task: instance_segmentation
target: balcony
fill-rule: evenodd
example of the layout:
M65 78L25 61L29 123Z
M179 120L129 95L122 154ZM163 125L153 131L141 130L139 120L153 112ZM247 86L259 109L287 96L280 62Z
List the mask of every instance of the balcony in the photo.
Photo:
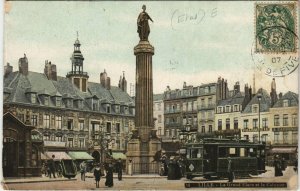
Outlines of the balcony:
M165 127L179 127L182 125L180 123L172 122L164 124L167 126Z
M89 77L87 72L77 71L71 71L67 73L67 77L74 75L78 75L82 76Z
M241 132L258 132L258 128L252 128L254 129L250 128L252 129L246 128L241 130L243 131ZM265 128L260 128L261 133L262 132L266 131L270 131L271 130L267 127L263 127Z
M217 104L210 104L206 105L202 105L198 106L198 110L208 110L215 109L216 105Z
M178 109L174 110L165 110L164 114L165 113L166 114L179 113L182 111L180 110L176 110Z

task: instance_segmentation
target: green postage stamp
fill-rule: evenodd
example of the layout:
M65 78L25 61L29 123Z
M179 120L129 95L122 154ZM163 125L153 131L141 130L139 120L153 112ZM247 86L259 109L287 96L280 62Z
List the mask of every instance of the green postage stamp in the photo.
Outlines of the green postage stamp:
M296 7L296 3L256 3L255 10L255 17L256 21L255 25L256 37L256 52L263 52L261 53L270 52L295 52L297 44L297 37L298 39L296 28L297 22Z

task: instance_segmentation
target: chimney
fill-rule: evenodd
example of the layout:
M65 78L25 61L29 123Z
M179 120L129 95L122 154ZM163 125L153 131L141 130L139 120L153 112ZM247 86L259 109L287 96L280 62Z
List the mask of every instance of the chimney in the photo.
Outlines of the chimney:
M110 83L110 77L108 77L105 69L104 68L104 72L100 73L100 84L106 89L110 90L110 86L111 88Z
M271 83L271 90L270 94L271 100L271 106L272 106L276 103L278 99L276 91L276 84L275 79L274 77Z
M127 82L125 77L125 73L123 70L123 78L119 80L121 80L121 87L122 91L127 92Z
M183 88L186 88L186 82L183 83Z
M28 75L28 60L25 53L24 52L24 57L19 59L19 73L20 73L26 76Z
M282 92L280 92L279 95L279 99L283 98L282 97Z
M110 90L111 88L110 77L107 77L106 84L106 89Z
M234 86L234 95L240 92L240 86L239 82L236 82Z
M245 84L244 90L245 94L244 100L243 101L242 108L243 110L250 101L251 99L250 91L248 87L248 84Z
M55 80L56 82L57 78L56 66L55 64L51 64L51 60L49 63L48 60L45 60L45 64L44 73L50 81L51 80Z
M55 81L57 81L57 73L56 66L57 65L53 64L51 66L51 79Z
M10 64L8 62L6 66L4 66L4 77L6 77L11 73L13 72L13 66L10 66Z

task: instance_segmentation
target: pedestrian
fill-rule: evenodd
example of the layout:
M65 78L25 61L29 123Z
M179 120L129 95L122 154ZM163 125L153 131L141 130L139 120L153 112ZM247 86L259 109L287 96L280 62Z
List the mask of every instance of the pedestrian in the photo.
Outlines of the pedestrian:
M296 157L294 165L294 170L297 174L298 166L298 158L296 154Z
M85 161L83 161L80 165L81 180L85 181L85 176L87 169L87 165Z
M133 173L132 170L132 166L133 168L132 164L133 166L132 161L133 160L129 159L128 166L128 173L131 177Z
M228 164L227 172L228 174L228 182L232 183L234 178L233 165L232 161L230 157L227 158Z
M284 157L282 157L281 162L281 170L284 171L285 171L286 167L286 162Z
M281 164L281 162L278 155L277 154L274 158L274 163L275 173L275 177L279 176L283 176Z
M121 181L122 179L122 174L123 166L121 158L119 158L116 164L116 168L118 175L118 180Z
M106 173L106 179L105 186L112 187L113 185L113 166L110 162L107 166Z
M48 164L49 170L49 176L51 179L51 174L53 174L53 177L56 178L55 173L55 165L54 158L55 160L55 155L52 155L52 159L49 160L49 166Z
M101 169L99 164L97 164L95 169L94 170L94 175L96 183L96 188L99 188L99 184L101 177Z

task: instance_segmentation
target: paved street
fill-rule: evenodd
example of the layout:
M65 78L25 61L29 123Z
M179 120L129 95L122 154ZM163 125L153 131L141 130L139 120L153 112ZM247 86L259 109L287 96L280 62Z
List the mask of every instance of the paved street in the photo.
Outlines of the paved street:
M142 176L140 175L131 177L125 176L123 181L118 181L115 176L114 183L114 188L108 188L104 186L105 178L102 178L100 182L100 190L179 190L186 189L183 184L190 181L183 178L180 180L168 180L164 177L146 175ZM95 182L93 178L87 178L86 181L81 181L78 174L77 180L50 182L21 183L16 183L4 185L6 189L15 190L75 190L95 190ZM233 182L288 182L288 188L295 190L297 186L297 174L293 171L292 167L288 167L286 171L284 171L284 177L274 177L274 173L273 168L269 167L267 172L265 174L247 179L238 179ZM220 180L208 181L201 178L197 178L191 182L227 182L227 180ZM230 190L234 189L238 190L241 188L227 188L221 190ZM190 188L192 190L196 190L200 188Z

